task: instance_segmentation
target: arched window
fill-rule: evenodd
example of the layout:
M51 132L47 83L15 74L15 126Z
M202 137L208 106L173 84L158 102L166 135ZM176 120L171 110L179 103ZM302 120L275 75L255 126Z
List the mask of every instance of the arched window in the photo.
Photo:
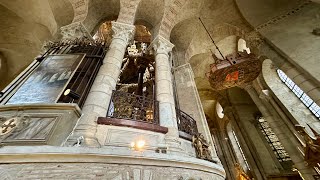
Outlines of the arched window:
M238 139L230 123L227 126L227 133L232 147L234 151L239 163L245 171L248 170L250 170L250 167L243 151L240 144Z
M290 90L295 94L308 109L319 119L320 117L320 108L307 94L302 91L300 87L295 84L282 70L278 69L277 68L277 72L281 81L285 83Z
M291 161L289 154L286 152L283 146L280 142L278 138L273 131L270 126L268 122L262 117L258 117L257 119L259 128L266 139L268 143L272 149L277 158L280 162L289 161Z

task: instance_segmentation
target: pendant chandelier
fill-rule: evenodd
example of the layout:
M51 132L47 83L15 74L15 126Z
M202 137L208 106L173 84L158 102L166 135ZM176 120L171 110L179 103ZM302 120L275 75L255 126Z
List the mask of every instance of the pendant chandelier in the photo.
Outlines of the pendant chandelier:
M200 18L199 19L212 41L215 47L218 51L223 59L218 59L212 52L212 55L215 61L214 63L210 65L210 71L206 73L208 79L212 88L216 90L222 90L227 89L233 87L237 87L242 86L252 81L257 78L260 73L262 68L262 64L258 58L253 54L248 54L246 51L242 52L238 52L228 55L225 58L216 44Z

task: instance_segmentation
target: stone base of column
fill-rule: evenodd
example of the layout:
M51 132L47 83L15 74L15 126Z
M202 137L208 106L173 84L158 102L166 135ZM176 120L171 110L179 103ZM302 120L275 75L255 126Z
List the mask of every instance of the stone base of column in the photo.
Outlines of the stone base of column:
M168 129L168 133L166 134L164 139L166 144L166 147L168 147L168 152L169 154L173 154L182 155L184 152L181 146L181 142L179 137L178 130L176 128L170 127Z
M101 146L101 145L98 140L95 136L96 129L96 125L84 124L79 124L69 138L67 140L64 146L71 147L75 146L78 147L87 147L100 148Z

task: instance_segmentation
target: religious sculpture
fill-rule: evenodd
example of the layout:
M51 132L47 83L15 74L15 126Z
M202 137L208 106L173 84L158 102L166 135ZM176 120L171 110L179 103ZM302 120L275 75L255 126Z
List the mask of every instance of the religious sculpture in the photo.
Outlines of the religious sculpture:
M236 162L235 167L237 174L237 180L249 180L251 179L244 170L238 162L237 164Z
M317 166L319 165L316 165L320 163L320 134L318 133L312 128L308 125L314 135L314 136L309 134L304 127L300 125L296 125L296 130L304 137L306 145L305 148L305 160L308 164L310 166Z
M211 154L209 150L209 144L205 139L204 137L200 132L192 137L192 145L195 147L196 151L196 157L202 159L210 161L214 162L213 161Z

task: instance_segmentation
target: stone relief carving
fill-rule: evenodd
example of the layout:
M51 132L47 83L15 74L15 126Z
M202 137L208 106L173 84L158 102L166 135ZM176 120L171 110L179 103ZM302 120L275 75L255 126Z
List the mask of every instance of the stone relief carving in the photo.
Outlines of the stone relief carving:
M192 139L192 145L195 147L196 151L196 157L202 159L207 160L213 162L215 161L212 158L209 148L210 148L210 144L207 142L202 134L198 133L198 134L193 136Z
M0 142L3 144L12 143L16 143L29 141L37 141L37 142L41 141L45 142L50 134L57 120L57 117L31 117L26 115L23 115L19 116L15 116L8 118L1 117L0 120L0 125L1 129L0 136Z
M81 22L75 22L68 25L64 26L59 29L61 29L61 33L63 37L61 38L64 40L68 40L83 39L83 38L87 39L91 41L93 41L93 39L89 32L88 31L85 27Z

